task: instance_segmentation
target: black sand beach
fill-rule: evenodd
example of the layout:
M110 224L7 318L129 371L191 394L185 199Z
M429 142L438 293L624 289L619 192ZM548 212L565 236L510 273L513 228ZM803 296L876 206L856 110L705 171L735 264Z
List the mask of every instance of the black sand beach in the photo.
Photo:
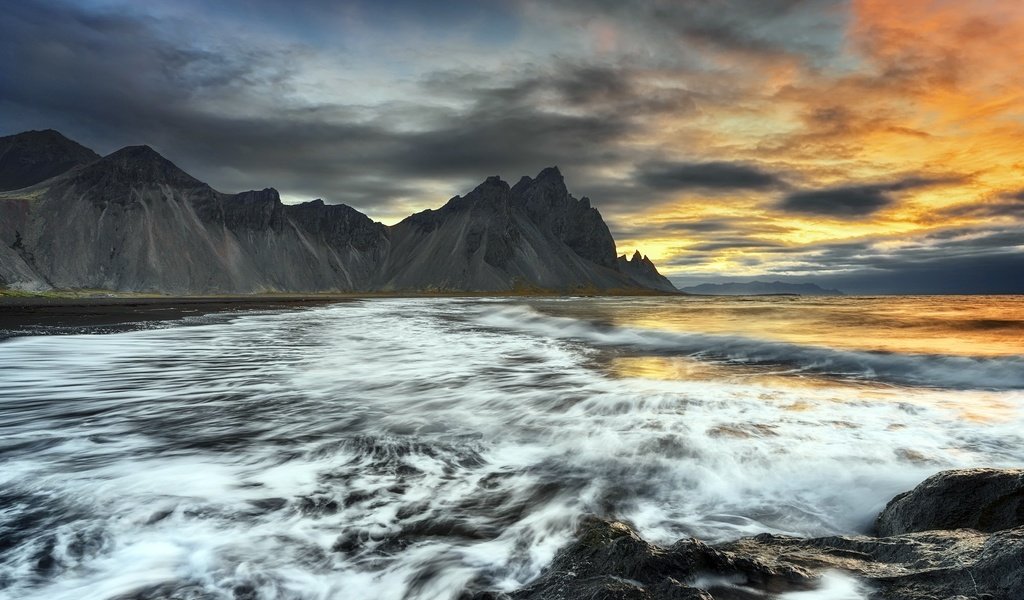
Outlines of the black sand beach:
M283 295L279 296L196 297L84 297L80 298L32 296L20 297L0 297L0 339L30 334L53 333L73 333L77 331L103 332L107 333L137 329L162 321L173 321L215 313L270 310L308 307L353 300L351 297Z

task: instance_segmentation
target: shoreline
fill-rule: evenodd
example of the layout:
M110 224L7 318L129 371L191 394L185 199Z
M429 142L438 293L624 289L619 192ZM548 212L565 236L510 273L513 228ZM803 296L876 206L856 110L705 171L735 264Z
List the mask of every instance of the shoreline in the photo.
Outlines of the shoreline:
M492 298L634 296L669 296L673 294L632 290L610 291L605 293L567 292L359 292L334 293L167 296L163 295L72 291L33 293L11 293L0 290L0 339L44 333L72 333L79 329L102 328L104 333L132 330L145 323L180 321L185 318L211 314L250 310L284 310L382 298Z
M149 323L176 322L190 317L250 310L292 309L351 301L355 298L332 297L326 298L302 296L199 297L14 297L0 297L0 340L27 335L75 333L87 331L91 333L112 333L137 329Z

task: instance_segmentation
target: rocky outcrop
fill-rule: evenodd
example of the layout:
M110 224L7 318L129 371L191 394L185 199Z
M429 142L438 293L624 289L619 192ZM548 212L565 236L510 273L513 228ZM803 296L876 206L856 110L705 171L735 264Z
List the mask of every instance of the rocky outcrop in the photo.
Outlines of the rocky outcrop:
M570 195L565 185L563 176L557 167L550 167L543 170L533 179L525 176L509 191L517 204L521 206L530 220L542 231L561 241L579 256L593 263L611 269L616 270L616 246L609 230L598 210L591 206L589 198L576 199Z
M1014 511L1018 508L1021 470L978 470L942 472L909 493L897 497L881 515L906 530L927 526L921 515L932 513L931 523L942 528L879 536L836 536L808 539L765 534L713 546L688 538L666 547L649 544L625 523L591 517L581 523L575 541L557 555L551 566L533 583L513 593L478 592L473 599L556 600L575 598L655 600L684 599L734 600L777 597L784 592L816 589L830 572L842 571L859 580L867 597L880 600L1017 600L1024 597L1024 529ZM996 514L995 520L985 520L984 515Z
M598 212L584 200L577 200L568 194L557 169L546 169L535 179L524 178L514 188L494 175L466 195L453 198L440 209L423 211L404 220L390 229L392 249L378 285L383 290L470 290L499 292L548 290L574 292L644 289L644 285L619 270L614 261L614 243Z
M98 154L52 130L30 131L0 138L0 191L14 190L30 186L65 172L74 167L92 162L100 158Z
M630 260L624 254L617 259L618 269L635 281L649 288L669 292L677 292L676 288L667 278L660 274L652 261L637 250Z
M0 242L16 254L3 262L18 269L13 278L0 271L7 285L25 288L94 289L155 292L180 295L280 291L348 291L367 288L389 246L385 228L347 207L326 206L321 202L285 207L274 189L232 195L222 194L184 172L149 147L141 146L124 149L35 186L7 194L0 201L0 212L15 217L0 232Z
M913 490L900 495L891 500L877 519L876 527L879 535L886 536L933 530L971 529L984 532L993 532L1016 527L1024 527L1024 469L966 469L941 472L924 481Z
M44 170L33 171L31 186L0 194L0 286L27 289L95 289L183 295L272 292L423 291L637 293L674 290L648 260L638 268L616 262L614 241L598 210L570 195L557 168L544 169L535 179L525 177L513 187L493 176L468 194L453 198L440 209L420 212L389 228L350 207L317 201L285 206L274 188L224 195L188 174L148 146L130 146L101 158L79 153L75 160L47 163L47 169L70 169L44 181L35 181ZM55 131L41 137L49 148ZM29 143L40 136L25 134Z

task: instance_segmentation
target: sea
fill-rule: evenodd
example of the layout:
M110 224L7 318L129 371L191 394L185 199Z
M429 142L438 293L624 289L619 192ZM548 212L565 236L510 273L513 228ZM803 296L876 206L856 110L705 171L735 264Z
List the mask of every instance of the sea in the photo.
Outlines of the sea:
M453 599L478 590L513 591L539 576L587 514L619 519L659 545L692 536L713 544L764 532L806 536L866 533L887 500L940 470L962 466L1024 466L1024 296L748 297L503 298L374 298L306 308L209 314L168 322L129 324L117 331L41 328L0 341L0 597L5 600L246 599ZM865 592L854 582L831 579L829 591L782 594L777 598L861 598Z

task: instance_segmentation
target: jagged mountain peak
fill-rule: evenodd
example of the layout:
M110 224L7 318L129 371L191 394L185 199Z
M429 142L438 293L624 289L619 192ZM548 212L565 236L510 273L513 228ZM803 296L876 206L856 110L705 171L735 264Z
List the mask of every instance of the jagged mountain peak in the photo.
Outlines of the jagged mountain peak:
M444 206L437 210L428 209L407 218L415 220L432 219L451 213L456 213L468 210L476 213L481 212L508 211L511 187L500 176L494 175L488 177L471 191L462 196L452 197Z
M177 187L190 188L207 186L187 173L148 145L137 145L122 148L85 167L74 174L73 178L88 183L147 188L166 184Z
M551 166L542 169L534 179L537 182L553 182L564 183L564 178L558 166Z
M268 187L261 190L252 190L244 191L234 195L235 201L248 202L261 202L280 203L280 196L278 190L272 187Z
M523 177L513 190L514 194L527 202L533 199L542 199L546 203L556 202L570 196L564 178L557 166L544 168L535 178Z
M1 138L0 140L7 140L42 141L52 141L61 142L65 141L77 144L55 129L48 128L40 130L29 130Z
M129 290L153 290L176 293L243 292L259 290L456 290L471 291L672 289L644 271L637 278L616 264L615 244L598 211L569 193L558 167L544 168L535 178L523 177L513 188L498 176L489 177L463 196L455 196L440 209L422 211L389 228L345 204L328 204L319 199L299 204L283 204L278 191L270 187L231 194L220 193L186 173L149 145L129 146L76 167L33 188L33 201L0 203L0 239L0 245L26 247L25 256L35 257L30 264L16 252L10 265L0 264L0 272L16 273L24 285ZM39 135L59 139L56 131Z
M619 270L637 281L650 288L670 292L677 291L674 285L665 277L661 275L650 258L636 249L630 259L625 253L618 257L618 264Z
M505 194L510 190L510 186L499 175L493 175L488 177L471 192L466 196L479 195Z
M647 255L642 254L637 248L630 259L628 259L628 262L635 265L643 265L656 271L654 268L654 264ZM627 260L626 254L622 254L621 260Z

